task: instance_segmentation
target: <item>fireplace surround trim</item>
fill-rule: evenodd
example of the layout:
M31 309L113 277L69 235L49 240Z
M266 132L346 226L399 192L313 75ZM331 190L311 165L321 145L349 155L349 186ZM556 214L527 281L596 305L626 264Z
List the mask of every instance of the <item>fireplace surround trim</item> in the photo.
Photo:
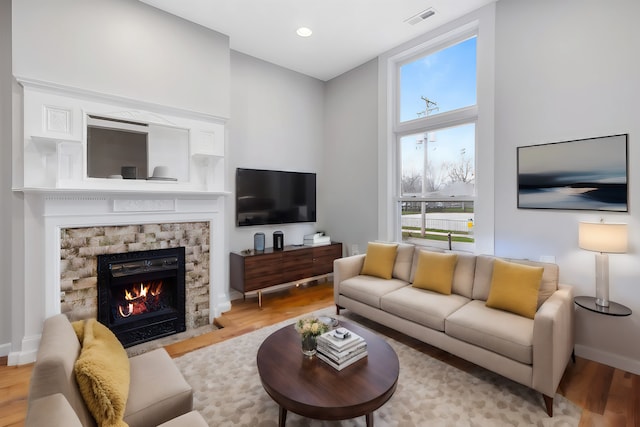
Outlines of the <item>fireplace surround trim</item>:
M139 201L138 206L148 206L145 201L158 199L158 194L151 194L89 193L73 191L56 190L52 191L28 191L22 193L25 201L24 230L24 313L25 325L22 338L9 355L8 365L17 365L35 361L44 319L61 312L60 293L60 231L64 228L142 224L154 224L205 221L209 223L210 235L209 321L231 308L229 293L227 267L224 256L228 252L227 233L224 228L226 195L210 193L202 196L177 194L163 197L174 201L175 209L154 211L142 210L114 211L114 201L123 199Z

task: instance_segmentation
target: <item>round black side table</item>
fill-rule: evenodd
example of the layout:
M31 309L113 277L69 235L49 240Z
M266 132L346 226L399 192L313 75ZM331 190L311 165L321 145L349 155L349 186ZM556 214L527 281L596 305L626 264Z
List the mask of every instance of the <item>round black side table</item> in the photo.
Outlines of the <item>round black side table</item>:
M609 302L609 306L607 307L600 306L596 304L596 298L587 296L578 296L574 298L574 303L581 307L590 311L606 315L615 316L628 316L632 314L632 310L626 306L610 301Z

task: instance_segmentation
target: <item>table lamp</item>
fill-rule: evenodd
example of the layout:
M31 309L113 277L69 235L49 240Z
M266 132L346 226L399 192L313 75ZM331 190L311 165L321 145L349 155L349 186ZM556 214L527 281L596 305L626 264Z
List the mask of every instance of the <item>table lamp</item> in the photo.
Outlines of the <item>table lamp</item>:
M627 224L579 222L579 247L586 250L598 252L595 256L596 260L596 305L603 307L609 307L609 270L608 253L623 253L627 251Z

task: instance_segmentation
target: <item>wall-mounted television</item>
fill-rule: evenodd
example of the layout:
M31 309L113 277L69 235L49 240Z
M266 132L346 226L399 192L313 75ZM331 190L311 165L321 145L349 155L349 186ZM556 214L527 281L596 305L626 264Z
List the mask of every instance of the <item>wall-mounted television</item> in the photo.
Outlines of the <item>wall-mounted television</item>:
M312 222L316 222L316 173L267 170L238 168L236 172L236 226L243 226Z

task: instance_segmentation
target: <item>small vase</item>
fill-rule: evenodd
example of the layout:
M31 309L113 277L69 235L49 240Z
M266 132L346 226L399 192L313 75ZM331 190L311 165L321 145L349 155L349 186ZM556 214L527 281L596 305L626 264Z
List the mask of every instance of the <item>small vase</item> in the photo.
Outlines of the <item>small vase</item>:
M316 336L311 335L302 336L302 353L307 356L311 357L315 355L317 350Z

